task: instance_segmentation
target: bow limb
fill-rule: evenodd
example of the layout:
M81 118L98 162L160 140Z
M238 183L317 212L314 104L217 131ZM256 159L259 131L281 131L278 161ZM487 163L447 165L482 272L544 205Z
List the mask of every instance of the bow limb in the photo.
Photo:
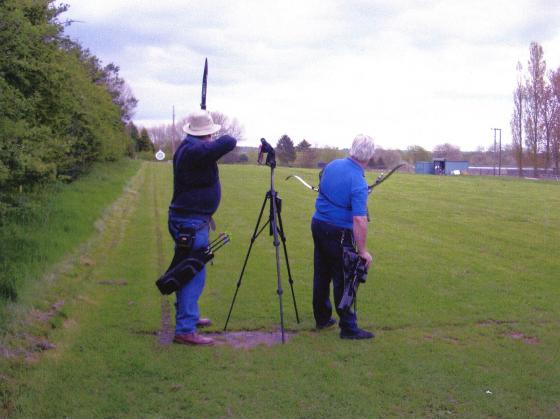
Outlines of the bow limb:
M205 64L203 73L202 88L201 98L201 102L200 107L201 105L201 110L206 110L206 97L207 87L208 67L208 61L206 57L205 62Z
M319 191L318 187L310 185L300 177L297 175L290 175L284 180L287 180L291 178L294 178L300 181L303 185L309 189L314 191L317 192Z
M389 171L386 175L382 173L375 181L373 184L368 186L368 193L371 193L375 187L379 185L387 179L396 171L400 168L406 164L404 163L400 163L402 164L399 164Z

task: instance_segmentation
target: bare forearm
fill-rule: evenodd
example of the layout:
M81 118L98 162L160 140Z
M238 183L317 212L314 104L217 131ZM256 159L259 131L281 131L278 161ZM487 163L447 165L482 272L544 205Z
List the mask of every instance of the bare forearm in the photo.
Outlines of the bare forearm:
M367 229L368 225L367 216L353 216L353 229L354 237L357 247L358 253L363 253L367 252L367 234L368 230Z

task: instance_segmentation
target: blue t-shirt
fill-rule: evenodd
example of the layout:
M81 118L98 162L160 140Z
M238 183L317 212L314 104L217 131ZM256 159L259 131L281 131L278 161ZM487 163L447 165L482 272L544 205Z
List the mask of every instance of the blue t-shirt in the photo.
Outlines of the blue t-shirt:
M316 211L313 218L344 228L352 229L353 225L353 216L367 216L367 205L368 191L364 171L361 166L350 158L333 160L324 168L320 183L318 196L315 205Z

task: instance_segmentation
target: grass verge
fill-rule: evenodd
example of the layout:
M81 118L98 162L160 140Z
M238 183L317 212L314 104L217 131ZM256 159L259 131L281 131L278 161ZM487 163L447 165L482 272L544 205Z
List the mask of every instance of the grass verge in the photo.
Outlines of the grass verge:
M100 163L95 165L90 173L72 184L63 184L48 186L46 190L39 190L31 196L23 195L20 200L25 201L20 209L2 221L0 228L0 327L2 327L7 301L25 301L26 286L38 279L49 266L58 261L68 252L87 239L95 230L95 222L100 216L104 208L121 194L125 183L139 167L139 163L131 160L123 160L117 163Z
M135 181L107 216L105 224L119 227L102 230L82 261L75 264L56 283L77 283L75 293L51 319L47 343L57 346L28 361L22 356L4 360L4 409L10 415L26 417L74 416L113 417L375 417L382 416L551 417L560 414L559 319L560 309L559 294L560 189L557 184L491 178L394 175L369 198L372 221L368 242L375 255L375 264L366 284L360 288L358 317L362 327L376 331L376 339L366 342L350 342L339 339L336 329L316 332L311 312L312 245L309 228L315 195L296 183L281 181L291 170L279 168L276 185L283 200L283 218L301 323L296 324L286 273L283 269L285 324L293 335L287 344L239 349L228 346L198 348L161 344L162 315L173 300L160 297L153 283L171 258L172 244L166 232L166 209L171 193L170 165L145 163ZM223 202L216 216L219 231L230 231L234 243L222 250L209 270L207 287L201 301L202 311L216 322L210 332L221 331L259 211L269 185L269 168L250 166L222 166ZM229 326L232 331L278 331L278 308L274 248L266 230L255 243ZM317 178L317 171L296 170L307 179ZM51 310L55 310L62 288L51 296Z

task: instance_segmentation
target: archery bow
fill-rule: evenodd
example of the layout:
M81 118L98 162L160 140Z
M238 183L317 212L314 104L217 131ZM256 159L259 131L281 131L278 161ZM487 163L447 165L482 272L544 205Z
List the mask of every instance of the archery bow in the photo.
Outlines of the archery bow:
M287 180L291 178L294 178L298 180L306 187L318 193L319 189L317 186L313 186L309 184L300 177L297 175L290 175L284 180Z
M382 172L377 178L373 184L368 186L368 194L369 194L374 191L372 190L386 180L388 178L396 171L400 168L405 165L405 163L401 163L396 166L392 169L386 175Z
M377 178L374 183L368 186L368 194L372 193L374 188L378 186L392 175L396 171L400 168L406 164L401 163L390 170L387 174L381 173ZM305 187L316 192L319 192L319 186L313 186L307 183L307 182L297 175L289 175L285 180L292 178L299 180Z
M204 70L203 74L202 87L201 102L200 107L201 105L201 110L206 110L206 96L207 86L208 66L208 61L206 57L205 62Z

